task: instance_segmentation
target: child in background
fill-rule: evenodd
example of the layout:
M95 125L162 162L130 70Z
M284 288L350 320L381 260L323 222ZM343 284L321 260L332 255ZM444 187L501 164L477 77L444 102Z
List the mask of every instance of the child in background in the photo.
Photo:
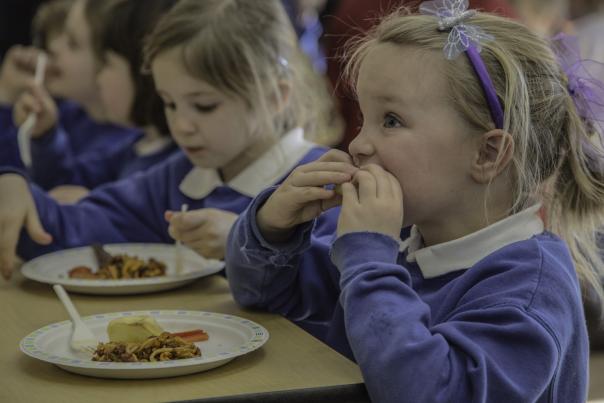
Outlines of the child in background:
M314 95L320 93L305 81L310 64L298 49L296 37L279 0L206 0L182 0L158 22L148 41L146 61L165 106L165 112L172 135L183 151L164 163L115 183L98 188L76 205L60 206L13 170L1 168L0 188L0 271L9 278L16 247L21 257L30 258L48 251L101 242L154 242L171 243L176 238L208 258L223 258L227 234L233 222L258 192L282 179L297 165L314 160L327 150L305 140L303 127L311 128L316 115ZM191 209L186 213L177 212L185 202ZM310 139L315 133L307 132Z
M227 245L226 270L232 292L240 304L283 314L359 364L370 395L375 402L577 402L586 401L589 347L581 300L580 282L598 287L596 271L602 271L594 238L604 216L604 158L579 115L565 75L548 43L520 24L492 15L465 11L466 2L423 2L421 15L392 14L355 47L347 70L356 89L364 119L360 135L350 144L350 155L335 150L318 161L297 168L280 186L261 193L235 223ZM342 197L325 185L342 183L354 167L353 181L342 184ZM334 213L320 213L341 202L336 232ZM540 203L546 204L547 228L539 215ZM401 228L413 225L410 236L401 242Z
M106 9L104 21L97 30L98 38L93 38L100 66L97 75L98 89L107 120L115 124L139 130L145 135L134 143L124 143L119 147L86 154L75 158L67 147L52 147L52 159L48 147L33 149L32 155L38 162L32 169L34 179L43 179L43 183L68 183L72 185L67 191L73 192L76 185L89 189L120 179L164 161L179 149L170 138L162 107L161 99L155 92L152 79L141 74L142 63L143 41L163 13L173 6L176 0L157 0L142 2L131 0L117 1ZM48 94L40 92L37 98L30 98L16 109L17 120L22 121L34 106L33 102L42 105L51 103ZM99 6L97 1L81 0L73 7L91 18ZM40 121L33 135L44 134L53 124L52 120ZM84 190L76 194L70 200L64 192L63 200L74 203L88 192ZM43 107L40 116L48 115ZM38 151L46 158L38 158Z
M132 143L140 136L138 132L111 124L103 123L104 113L95 81L97 66L91 44L91 30L96 28L85 23L78 13L70 13L74 1L66 0L56 0L40 6L34 21L34 41L37 48L15 48L8 53L16 55L4 62L0 83L11 82L16 89L22 90L24 86L17 83L33 82L33 72L40 49L49 53L50 61L46 74L45 85L51 95L60 99L57 103L50 101L48 108L54 112L57 108L58 121L55 127L39 139L33 141L32 150L35 155L33 176L36 183L47 189L54 187L57 182L46 182L44 176L36 175L36 167L40 164L58 164L52 151L57 147L69 148L74 158L101 150L108 152L117 147ZM0 163L19 167L23 164L20 159L16 136L17 128L12 124L13 104L18 98L11 98L0 110L3 116L0 134L3 144ZM104 8L112 2L97 2L96 21L103 18ZM20 92L12 91L14 96Z

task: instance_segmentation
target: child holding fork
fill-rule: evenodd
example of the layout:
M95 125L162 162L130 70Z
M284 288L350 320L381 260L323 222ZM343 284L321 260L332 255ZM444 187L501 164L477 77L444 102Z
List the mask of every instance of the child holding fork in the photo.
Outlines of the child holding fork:
M69 149L73 158L92 154L100 150L109 153L125 144L130 144L140 137L140 132L106 122L96 83L97 64L92 45L92 35L99 29L98 25L104 18L104 13L111 1L96 2L90 11L94 16L94 22L74 6L75 0L59 0L40 5L34 20L34 47L17 46L11 49L4 60L0 72L0 142L0 164L23 167L17 142L17 129L13 122L13 106L23 95L23 91L47 91L55 99L45 98L47 102L44 113L57 116L53 127L32 140L31 145L34 155L32 176L34 181L46 190L66 182L48 181L41 173L40 165L63 163L53 152L56 148ZM37 57L42 52L48 53L49 59L44 85L38 86L32 84ZM40 121L46 120L47 116L37 116Z
M231 0L227 2L220 0L182 0L162 18L149 38L145 53L146 62L163 102L170 131L182 151L164 163L115 183L98 188L75 205L60 206L28 181L18 170L0 168L0 268L6 279L10 276L15 252L27 259L49 251L94 243L139 242L172 242L175 238L207 257L220 258L224 257L226 237L236 217L262 189L278 182L296 166L317 159L326 149L306 140L315 135L313 123L316 116L314 90L309 83L310 65L298 48L295 34L279 0ZM185 202L190 212L177 212Z

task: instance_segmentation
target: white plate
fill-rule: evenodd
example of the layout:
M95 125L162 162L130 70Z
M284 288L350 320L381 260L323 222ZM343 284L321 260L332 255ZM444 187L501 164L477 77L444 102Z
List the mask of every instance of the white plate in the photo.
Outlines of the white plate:
M221 261L204 258L193 251L183 246L183 272L176 275L174 266L176 246L167 244L136 244L121 244L103 245L110 254L126 254L146 260L153 258L166 264L166 275L150 278L117 280L73 279L69 278L68 273L71 269L77 266L87 266L96 271L98 267L92 247L83 247L59 251L38 257L24 264L21 270L25 277L39 282L51 284L60 284L68 291L90 294L139 294L175 288L191 282L201 277L213 274L221 270L225 264Z
M34 358L54 364L67 371L89 376L107 378L139 379L168 377L189 374L204 371L224 364L237 357L255 350L262 346L269 338L268 330L256 323L237 316L208 312L192 311L161 310L163 311L138 311L113 313L83 317L84 321L99 340L104 342L108 340L106 329L109 321L119 317L135 315L148 315L153 317L165 331L177 332L201 328L209 334L209 340L195 343L201 350L203 356L189 359L154 362L120 363L91 361L90 355L72 350L69 345L72 328L71 321L65 321L49 325L33 332L21 340L20 345L21 351Z

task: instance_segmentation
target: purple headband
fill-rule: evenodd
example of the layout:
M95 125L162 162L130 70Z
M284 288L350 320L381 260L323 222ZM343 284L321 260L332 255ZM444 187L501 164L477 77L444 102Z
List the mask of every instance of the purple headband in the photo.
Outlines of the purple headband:
M495 40L493 36L486 33L480 28L464 22L476 14L476 10L468 10L469 0L435 0L422 3L420 7L420 14L436 16L439 20L437 28L441 31L450 31L444 50L445 56L449 61L457 58L461 53L465 52L476 73L482 88L494 122L498 129L503 129L504 123L504 113L493 83L480 54L482 49L481 42Z

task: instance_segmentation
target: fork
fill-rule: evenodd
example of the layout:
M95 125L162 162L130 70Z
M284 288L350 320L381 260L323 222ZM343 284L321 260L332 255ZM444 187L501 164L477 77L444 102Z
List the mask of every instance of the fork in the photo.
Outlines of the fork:
M178 275L182 274L183 270L183 253L182 248L183 250L182 242L177 240L176 242L175 257L175 273ZM187 205L186 203L181 205L181 213L185 214L188 210L188 203Z
M72 349L87 353L93 354L96 350L98 343L97 339L88 327L82 320L80 316L68 295L61 285L55 284L53 288L72 320L73 328L70 344Z
M30 139L32 131L37 122L37 116L35 113L31 112L23 124L19 128L17 138L21 159L26 167L30 167L32 162L31 157ZM43 53L39 53L38 56L36 66L34 81L36 85L41 85L44 80L44 76L48 59L47 55Z

